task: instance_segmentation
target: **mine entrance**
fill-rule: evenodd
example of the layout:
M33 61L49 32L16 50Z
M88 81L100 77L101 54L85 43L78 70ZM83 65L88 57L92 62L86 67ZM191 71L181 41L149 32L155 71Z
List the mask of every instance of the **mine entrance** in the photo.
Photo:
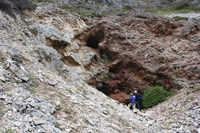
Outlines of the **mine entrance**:
M90 37L87 42L87 46L93 48L97 49L98 47L99 49L99 40L98 39L94 37Z

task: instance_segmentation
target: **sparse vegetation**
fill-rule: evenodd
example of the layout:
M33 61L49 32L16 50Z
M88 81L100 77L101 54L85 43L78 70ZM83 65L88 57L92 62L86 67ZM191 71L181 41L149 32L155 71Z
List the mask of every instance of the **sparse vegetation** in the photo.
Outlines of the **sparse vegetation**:
M30 75L29 80L31 86L33 87L37 87L38 84L36 80L33 76Z
M129 123L125 120L121 118L119 118L118 121L123 124L123 125L127 127L131 127L130 123Z
M104 74L103 77L104 79L108 79L110 77L106 74Z
M24 88L32 94L36 95L37 93L37 88L38 84L33 76L30 75L28 83L29 83L29 86L26 88Z
M110 13L115 14L123 12L123 10L121 9L114 8L110 8L110 10L106 13Z
M135 9L131 6L127 5L128 6L124 6L123 9L126 10L133 10Z
M86 119L82 120L87 124L89 124L88 120Z
M178 100L178 101L182 101L183 99L183 97L179 97Z
M170 92L169 92L164 88L161 86L156 86L154 87L148 88L144 93L141 107L144 109L149 108L158 104L159 103L160 103L166 100L168 96L169 97L171 95Z
M170 90L170 95L173 96L178 94L178 91L176 90L172 90L171 92Z
M113 109L115 108L111 105L108 104L106 105L112 109Z
M183 102L183 105L186 105L188 102L193 100L195 98L192 96L187 97Z
M48 2L52 3L55 1L53 0L31 0L31 2L36 3L42 2L45 3L50 3Z
M187 20L189 19L186 17L185 17L176 16L172 18L176 21Z
M192 93L200 91L200 86L196 86L196 88L195 86L192 92L194 92Z
M66 87L66 91L67 91L72 94L74 94L73 91L67 88Z
M12 97L14 95L12 93L8 93L7 96Z
M187 3L183 3L179 4L169 8L162 8L164 7L155 9L147 10L145 11L148 12L149 12L156 15L166 15L170 14L183 13L200 13L200 8L195 7L195 5L191 5ZM174 18L179 20L181 18ZM181 19L183 19L182 17Z
M181 3L181 4L174 6L173 9L177 10L181 10L190 8L190 5L187 3Z
M97 88L102 88L103 86L103 84L101 82L97 84Z
M36 92L36 88L31 88L33 87L25 89L31 93L31 94L36 95L37 91Z
M107 108L106 110L106 113L109 114L110 114L110 112Z
M79 14L84 17L88 17L93 15L90 13L88 13L83 10L81 10L77 7L70 7L66 5L58 7L60 8L74 12L78 13Z
M66 114L71 114L71 110L67 108L65 108L64 111Z
M62 109L60 105L59 105L55 107L56 111L58 111Z
M60 123L56 122L56 123L55 127L60 128Z
M0 130L1 133L16 133L18 132L10 129L3 129L5 130Z

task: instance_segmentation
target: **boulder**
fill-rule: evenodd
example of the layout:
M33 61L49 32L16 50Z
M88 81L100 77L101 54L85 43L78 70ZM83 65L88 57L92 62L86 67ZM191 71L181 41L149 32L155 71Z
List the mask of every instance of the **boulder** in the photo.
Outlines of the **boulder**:
M38 61L42 63L48 68L52 71L57 71L61 72L62 70L63 65L64 65L62 61L60 60L61 58L57 51L54 49L50 47L44 46L39 46L35 48L35 50L38 54Z
M28 81L29 79L29 74L22 65L16 64L11 62L10 64L9 62L9 69L19 78L24 81Z

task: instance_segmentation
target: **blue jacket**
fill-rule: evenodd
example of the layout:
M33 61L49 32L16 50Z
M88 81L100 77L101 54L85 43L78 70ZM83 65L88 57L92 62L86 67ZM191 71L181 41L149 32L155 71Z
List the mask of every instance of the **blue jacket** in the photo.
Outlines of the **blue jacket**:
M130 102L132 103L136 103L135 98L135 96L131 96L129 99Z

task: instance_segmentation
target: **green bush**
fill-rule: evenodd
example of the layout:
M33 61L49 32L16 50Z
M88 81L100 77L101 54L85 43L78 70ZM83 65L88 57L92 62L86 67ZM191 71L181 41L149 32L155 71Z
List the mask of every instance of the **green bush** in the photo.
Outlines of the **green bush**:
M171 94L171 93L162 87L160 86L156 86L154 87L148 88L144 93L142 102L141 107L144 109L149 108L158 104L159 103L160 103L166 100L168 96L169 97Z
M108 79L110 77L106 74L104 74L103 77L104 79Z

